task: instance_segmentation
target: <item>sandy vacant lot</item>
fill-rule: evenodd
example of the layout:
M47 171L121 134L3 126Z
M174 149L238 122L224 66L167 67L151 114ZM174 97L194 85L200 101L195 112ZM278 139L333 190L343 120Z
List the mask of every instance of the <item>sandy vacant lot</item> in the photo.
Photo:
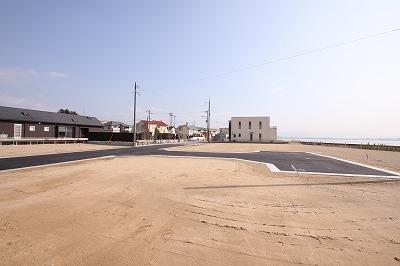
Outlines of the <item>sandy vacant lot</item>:
M72 144L49 144L27 145L0 145L0 158L10 157L27 156L31 155L52 154L74 152L95 150L109 149L113 149L125 147L125 148L128 146L119 146L107 145L91 144L76 143Z
M100 160L5 173L0 174L0 265L35 265L157 265L269 265L273 264L340 265L399 265L400 255L400 182L396 180L386 181L376 179L317 176L295 176L270 173L263 165L228 160L173 158L144 156Z
M349 160L390 170L400 172L400 152L369 150L358 149L350 148L334 147L315 145L303 145L298 143L282 144L267 144L245 143L213 143L209 144L203 144L170 148L168 150L187 151L212 152L243 152L266 151L278 151L301 152L312 152L344 159Z

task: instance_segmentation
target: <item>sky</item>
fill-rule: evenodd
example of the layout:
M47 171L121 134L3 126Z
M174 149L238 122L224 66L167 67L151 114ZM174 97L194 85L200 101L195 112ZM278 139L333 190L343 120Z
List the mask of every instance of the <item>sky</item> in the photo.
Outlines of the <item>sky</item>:
M233 0L175 1L103 1L1 0L0 5L0 105L52 111L65 108L103 120L116 120L132 124L133 97L132 92L135 80L139 87L137 119L145 119L147 109L152 111L152 118L169 122L169 112L176 114L176 125L186 123L204 126L208 99L211 98L211 127L226 127L231 116L270 116L272 125L277 126L279 136L367 138L382 137L400 137L400 30L395 32L306 55L241 71L235 70L374 34L400 28L400 1L353 0L297 1L237 1ZM226 75L216 74L232 72Z

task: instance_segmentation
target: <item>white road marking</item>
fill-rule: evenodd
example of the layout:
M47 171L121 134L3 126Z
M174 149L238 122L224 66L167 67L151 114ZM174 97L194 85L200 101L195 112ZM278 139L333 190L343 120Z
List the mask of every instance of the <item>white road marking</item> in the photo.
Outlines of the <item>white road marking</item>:
M282 172L273 164L269 163L265 163L265 164L270 171L273 172Z
M167 157L171 158L175 157L184 158L210 159L235 160L249 162L253 163L262 164L266 166L271 172L276 173L304 174L317 175L337 176L354 177L371 177L378 178L399 179L400 175L396 176L374 175L352 174L335 173L315 172L303 172L289 171L281 170L271 163L266 163L255 161L243 159L235 158L213 157L208 157L186 156L163 155L162 155L146 155L148 156L163 157ZM372 167L365 165L363 165L359 164L362 166L373 169L381 171L388 173L395 174L395 172L385 170ZM351 163L353 163L353 162L348 161L344 160L343 161ZM337 159L333 157L332 157L332 159ZM313 155L317 155L319 154L315 154Z
M388 173L395 175L398 177L400 177L400 173L393 171L380 168L364 164L352 161L339 158L331 156L329 156L321 154L310 152L306 152L313 155L314 155L328 158L333 159L340 161L346 162L352 164L358 165L364 167L376 170Z
M223 152L213 151L215 152L207 151L188 151L191 152L207 153L224 154L228 153L231 154L238 154L245 153L243 154L252 153L258 153L262 151L254 150L256 151L252 151L234 152ZM162 150L172 152L177 152L175 151L182 152L186 152L183 150L174 150L173 151L174 147L172 148L163 148L159 149ZM185 145L185 147L188 146L194 146L192 145Z
M143 155L146 156L163 157L167 157L174 158L172 157L185 158L210 159L235 160L254 163L261 164L265 165L271 172L276 173L308 174L313 175L341 176L352 177L374 177L396 179L400 178L400 173L371 166L355 162L334 157L310 152L306 152L310 154L329 158L357 165L391 174L396 176L374 175L352 174L335 173L313 172L303 172L289 171L281 170L275 165L271 163L267 163L249 160L236 158L212 157L183 156L167 155ZM3 173L42 167L58 165L69 164L77 162L96 160L102 159L113 158L117 156L111 154L110 156L106 156L94 158L84 159L65 162L56 163L34 166L25 167L13 169L1 170L0 174ZM119 156L122 157L131 157L128 155L126 156Z
M69 164L79 162L89 161L93 160L106 159L117 157L114 155L111 155L107 156L93 158L83 159L70 161L55 163L46 164L33 166L17 168L14 169L0 170L0 174L10 172L22 170L32 169L45 167L49 166L53 166L60 165Z

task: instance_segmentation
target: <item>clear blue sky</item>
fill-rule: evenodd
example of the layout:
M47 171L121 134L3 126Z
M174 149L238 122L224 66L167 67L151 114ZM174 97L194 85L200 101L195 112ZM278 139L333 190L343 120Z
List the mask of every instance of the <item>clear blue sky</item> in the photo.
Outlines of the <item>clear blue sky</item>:
M132 90L134 80L139 82L141 94L138 100L139 119L145 117L144 111L151 108L154 118L168 120L168 112L176 112L177 123L196 121L196 125L205 125L200 112L206 109L205 101L212 97L212 127L225 127L230 116L269 115L280 136L381 137L400 137L400 31L372 39L266 66L198 82L186 82L206 76L247 66L400 27L400 1L338 1L159 1L25 1L12 0L0 2L0 105L50 110L67 108L100 118L132 122Z

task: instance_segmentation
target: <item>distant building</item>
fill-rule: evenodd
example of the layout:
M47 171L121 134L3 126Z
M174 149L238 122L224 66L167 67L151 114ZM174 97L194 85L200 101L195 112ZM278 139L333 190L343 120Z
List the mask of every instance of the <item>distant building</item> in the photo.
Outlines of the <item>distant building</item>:
M212 138L216 136L220 131L221 130L217 129L210 128L210 137Z
M213 136L212 140L214 141L221 142L225 142L229 140L229 128L220 128L217 133Z
M205 136L206 134L207 129L203 127L197 127L193 125L189 125L188 128L189 126L189 138L196 137Z
M160 120L152 120L148 121L146 120L142 120L136 124L136 128L137 134L138 134L140 139L154 139L156 134L155 135L157 128L159 134L167 134L169 133L168 129L168 125L164 122Z
M189 130L190 132L189 126L185 124L186 125L182 125L178 126L176 130L177 134L177 138L180 139L187 140L189 137Z
M173 137L174 139L177 133L175 126L168 126L167 129L169 135L170 133L172 139L172 136L175 136Z
M277 127L270 127L270 117L232 117L229 123L229 137L230 141L237 142L273 142L277 140Z
M1 106L0 107L0 134L2 138L13 138L17 139L24 138L87 138L88 133L92 131L92 130L101 129L103 126L97 118L89 116L74 115L52 112L34 110Z
M204 127L188 126L189 128L189 137L195 137L202 136L206 137L207 135L207 128ZM210 128L210 136L214 136L218 133L218 129L214 129Z
M199 137L202 141L202 139L207 139L207 128L203 127L197 127L193 125L184 124L186 125L181 125L177 127L177 137L180 139L196 139L196 141ZM212 138L216 136L220 130L216 129L211 129L210 127L210 137Z
M117 133L124 132L130 132L131 129L130 126L122 122L116 121L101 121L101 122L103 125L103 129L104 131Z

